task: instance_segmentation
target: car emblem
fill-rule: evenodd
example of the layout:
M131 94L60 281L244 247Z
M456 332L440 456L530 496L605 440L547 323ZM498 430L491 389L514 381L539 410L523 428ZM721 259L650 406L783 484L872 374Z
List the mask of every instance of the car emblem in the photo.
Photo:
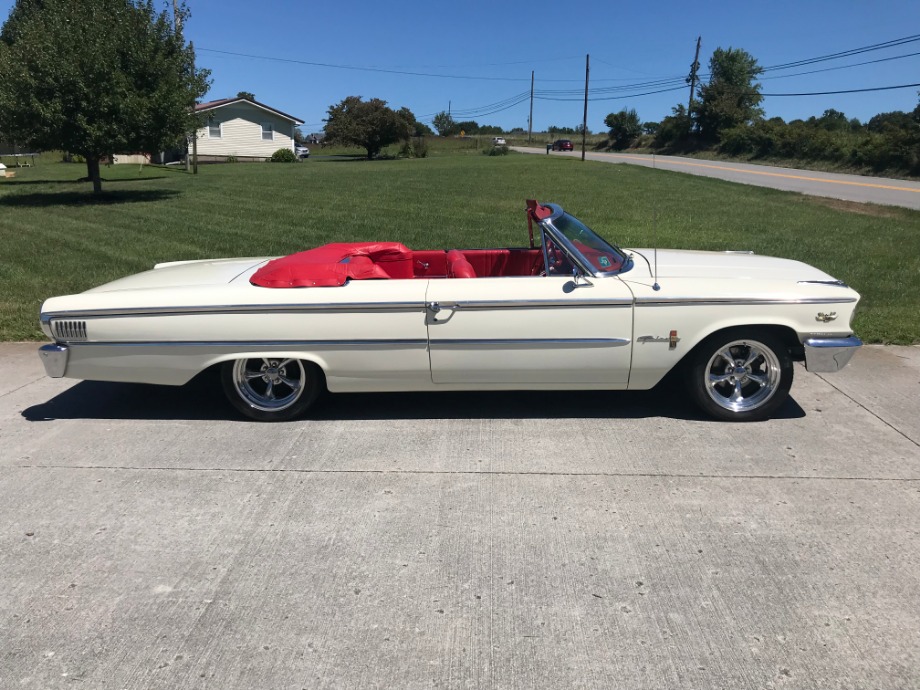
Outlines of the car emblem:
M831 312L827 313L819 312L816 316L816 321L826 323L834 320L838 317L836 312Z

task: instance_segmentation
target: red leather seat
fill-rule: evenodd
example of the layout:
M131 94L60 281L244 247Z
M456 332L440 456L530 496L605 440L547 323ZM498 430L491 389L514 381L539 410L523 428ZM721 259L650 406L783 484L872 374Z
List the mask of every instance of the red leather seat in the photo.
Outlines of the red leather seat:
M448 269L448 278L477 278L476 273L472 265L459 250L451 250L447 253Z

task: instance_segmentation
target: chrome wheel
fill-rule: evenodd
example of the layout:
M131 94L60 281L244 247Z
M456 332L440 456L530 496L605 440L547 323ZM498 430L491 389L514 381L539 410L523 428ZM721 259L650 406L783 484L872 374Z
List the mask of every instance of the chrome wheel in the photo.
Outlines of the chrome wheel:
M712 335L697 346L688 357L688 390L697 403L709 414L720 419L732 421L752 421L766 419L786 400L793 378L792 358L788 346L778 335L764 329L753 329L745 333L740 329L732 329Z
M286 409L297 403L303 393L306 379L306 372L302 362L295 359L284 359L263 358L238 360L234 363L232 377L234 388L239 397L254 409L263 412L278 412Z
M221 381L224 392L231 404L244 415L252 419L267 422L280 422L297 418L309 409L325 389L325 378L322 369L314 363L293 358L269 356L251 357L223 363L221 370Z
M781 376L779 360L774 352L763 344L753 340L738 340L727 344L716 352L710 359L706 369L706 390L712 400L721 407L734 412L742 412L758 408L769 400L776 392Z

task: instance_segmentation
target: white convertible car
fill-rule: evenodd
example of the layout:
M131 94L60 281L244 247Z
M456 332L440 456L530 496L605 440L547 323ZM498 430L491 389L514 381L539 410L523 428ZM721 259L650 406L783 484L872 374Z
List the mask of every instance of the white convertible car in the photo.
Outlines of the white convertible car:
M679 369L691 398L709 415L723 420L746 421L768 418L785 400L793 380L793 361L804 361L809 371L832 372L844 367L860 343L850 325L860 295L840 281L801 262L743 253L622 249L607 242L557 205L527 202L530 243L524 248L413 251L396 242L331 244L284 257L171 262L78 294L47 299L40 312L43 331L55 342L39 348L48 376L107 381L182 385L207 368L220 367L224 391L238 411L258 421L288 420L302 414L325 388L332 392L547 389L650 389L673 369Z

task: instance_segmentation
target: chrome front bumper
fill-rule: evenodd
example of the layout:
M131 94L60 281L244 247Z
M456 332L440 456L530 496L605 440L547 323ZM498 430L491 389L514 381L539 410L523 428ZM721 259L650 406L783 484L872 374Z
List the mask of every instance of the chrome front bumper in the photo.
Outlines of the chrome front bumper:
M69 349L66 345L52 344L46 344L39 348L39 355L45 368L46 374L50 377L57 378L64 377L66 371L69 353Z
M847 364L857 349L862 346L862 341L854 335L843 338L808 338L804 343L806 369L811 372L826 373L837 372Z

